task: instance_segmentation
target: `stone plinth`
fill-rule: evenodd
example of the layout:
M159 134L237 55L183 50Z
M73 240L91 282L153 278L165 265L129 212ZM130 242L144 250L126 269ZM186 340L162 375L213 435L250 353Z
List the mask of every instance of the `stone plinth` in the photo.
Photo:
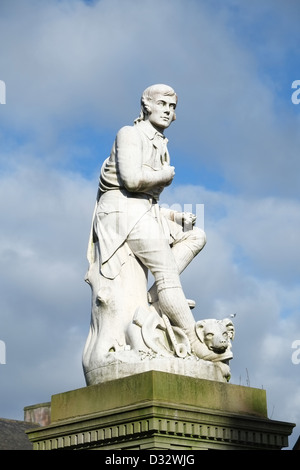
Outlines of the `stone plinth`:
M51 425L27 432L35 450L72 449L125 450L190 450L212 449L235 450L241 449L254 450L268 450L279 449L288 446L288 436L292 433L293 424L268 419L267 412L266 392L264 390L155 371L151 371L112 381L51 396Z

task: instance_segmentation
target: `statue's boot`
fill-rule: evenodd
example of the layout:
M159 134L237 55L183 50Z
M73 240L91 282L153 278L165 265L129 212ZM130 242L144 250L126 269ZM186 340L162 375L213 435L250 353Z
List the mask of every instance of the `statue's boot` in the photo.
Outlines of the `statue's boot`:
M156 286L154 283L153 286L149 289L148 294L148 300L149 304L154 304L158 302L159 301L157 291ZM196 302L192 299L186 299L187 302L190 309L194 309L196 305Z
M179 276L180 275L204 246L205 244L205 235L203 231L194 229L193 231L189 232L189 237L180 241L182 242L175 243L172 247L172 253L174 257L178 271ZM158 296L156 283L154 283L148 292L148 300L150 304L156 303L158 300ZM195 308L195 301L191 299L186 299L187 302L190 309Z
M187 337L190 343L192 351L197 357L202 358L205 350L196 333L195 320L185 297L182 289L178 287L172 288L163 288L158 291L158 298L160 311L168 317L172 325L181 328Z

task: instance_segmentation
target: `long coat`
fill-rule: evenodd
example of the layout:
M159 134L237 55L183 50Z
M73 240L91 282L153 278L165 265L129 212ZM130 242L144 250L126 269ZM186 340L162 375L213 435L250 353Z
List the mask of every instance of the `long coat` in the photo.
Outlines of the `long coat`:
M157 203L160 194L165 186L159 185L154 185L145 189L144 185L139 186L145 172L151 177L151 173L161 170L164 164L169 164L170 160L166 145L168 140L151 126L142 121L134 126L128 126L121 128L117 135L109 158L104 161L100 174L98 199L93 218L92 231L89 245L88 258L92 262L91 249L94 241L99 241L101 257L101 273L106 277L113 279L119 272L122 265L126 260L128 253L124 244L131 230L147 211L154 210L162 225L165 235L168 231L168 225L164 215L162 215ZM128 191L128 187L135 187L135 191Z

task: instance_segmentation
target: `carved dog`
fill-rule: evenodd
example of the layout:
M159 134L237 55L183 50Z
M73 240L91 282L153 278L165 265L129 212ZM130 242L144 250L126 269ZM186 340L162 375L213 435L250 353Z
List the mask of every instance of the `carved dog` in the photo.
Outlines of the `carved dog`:
M233 357L231 350L231 342L234 338L235 332L234 326L231 320L226 318L222 320L208 319L198 321L195 326L197 336L203 347L203 359L213 361L227 361Z

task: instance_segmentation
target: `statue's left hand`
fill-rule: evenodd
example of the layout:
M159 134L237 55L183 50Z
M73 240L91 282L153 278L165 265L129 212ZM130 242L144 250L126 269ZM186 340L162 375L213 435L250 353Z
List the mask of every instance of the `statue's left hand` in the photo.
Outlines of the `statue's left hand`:
M177 212L174 217L176 222L181 225L185 227L193 226L195 224L196 220L196 215L192 214L194 213L186 212Z
M187 225L190 224L194 225L196 221L196 215L192 213L186 212L184 212L183 215L183 222L184 226L186 223Z

